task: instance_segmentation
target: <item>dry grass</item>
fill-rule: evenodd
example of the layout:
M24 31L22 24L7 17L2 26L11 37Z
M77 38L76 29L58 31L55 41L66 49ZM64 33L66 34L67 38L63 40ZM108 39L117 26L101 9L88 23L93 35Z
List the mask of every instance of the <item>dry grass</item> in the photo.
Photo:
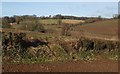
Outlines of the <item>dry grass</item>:
M44 19L40 20L41 23L44 24L58 24L59 19ZM82 22L86 22L85 21L81 20L74 20L70 19L72 20L68 19L64 19L63 18L62 23L74 24L78 24Z
M41 22L39 23L46 24L58 24L58 21L60 20L56 19L43 19L39 20Z
M66 19L62 20L63 23L74 24L78 24L86 21L80 20L75 20Z

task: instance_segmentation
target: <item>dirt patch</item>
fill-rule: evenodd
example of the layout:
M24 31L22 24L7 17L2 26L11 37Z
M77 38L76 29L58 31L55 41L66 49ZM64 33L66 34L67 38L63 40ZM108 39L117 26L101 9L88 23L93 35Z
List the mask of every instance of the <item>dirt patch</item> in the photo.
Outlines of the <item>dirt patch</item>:
M75 61L61 62L57 63L41 64L3 64L2 70L4 71L2 72L118 72L118 61L108 60L99 60L101 59L94 61L91 62Z

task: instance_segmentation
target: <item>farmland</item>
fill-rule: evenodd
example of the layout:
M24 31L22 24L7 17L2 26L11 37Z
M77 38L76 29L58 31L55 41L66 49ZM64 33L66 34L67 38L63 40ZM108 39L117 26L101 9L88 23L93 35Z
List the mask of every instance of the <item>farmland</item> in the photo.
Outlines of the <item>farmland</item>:
M34 20L21 21L19 24L15 23L11 24L11 28L3 28L2 32L4 32L5 36L6 34L9 40L10 36L9 33L13 34L12 35L13 40L11 45L7 45L7 49L5 46L5 52L7 52L3 57L3 66L4 70L2 71L13 71L11 70L17 71L15 68L19 69L19 70L24 72L30 70L33 72L36 71L40 70L47 71L59 71L57 70L64 71L69 71L73 68L73 71L79 71L80 69L75 70L74 67L82 67L81 65L85 66L83 70L81 68L81 71L85 71L85 67L87 69L87 65L92 67L92 65L94 65L94 69L96 69L95 71L99 71L95 68L100 66L99 63L103 64L105 65L100 67L101 71L105 70L106 71L115 71L117 63L116 60L118 60L118 54L117 50L119 46L118 35L117 36L118 31L117 27L118 25L118 21L117 19L103 20L97 21L90 23L86 23L85 20L64 19L41 19L34 22ZM19 46L18 49L23 52L20 52L14 48L17 48L13 45L16 44L17 46L15 39L17 34L18 38L21 34L25 34L25 37L20 40L19 39L18 45ZM111 65L108 67L114 66L113 69L107 70L109 69L104 69L104 66L108 65L108 61ZM60 62L65 62L67 67L62 68L66 70L63 70L60 68L65 64ZM37 64L35 65L28 65L31 67L26 69L27 65L23 65L24 64L32 64ZM21 45L26 45L29 44L27 48L25 48ZM32 71L30 68L35 68L37 70ZM24 70L20 69L21 66L23 66ZM11 64L14 63L15 65L8 65L6 64ZM88 70L86 69L86 71L91 71L93 70ZM52 63L56 63L53 66ZM18 66L17 65L16 67L17 64L22 64ZM60 63L62 65L57 65ZM37 65L38 63L39 65L38 67ZM72 64L71 65L71 66L68 65ZM41 68L44 67L44 69ZM67 68L70 67L70 69ZM42 30L41 28L42 25ZM23 48L25 49L20 49ZM10 68L12 69L7 69Z
M92 32L96 33L94 32L98 33L109 34L113 35L117 35L118 31L118 20L102 20L104 21L99 21L94 23L86 24L78 27L78 29L77 28L74 29L80 30L79 29L86 30Z
M103 38L117 40L118 38L118 20L116 19L112 20L105 20L92 23L84 24L86 25L77 26L73 28L75 31L81 31L81 35L85 35L91 37L92 37L96 38L94 37L99 38Z
M86 74L86 72L89 73L95 73L102 74L106 73L115 74L119 72L119 67L118 69L120 57L120 50L119 52L120 45L119 34L120 36L119 29L120 14L118 12L119 6L118 2L83 2L70 1L72 2L67 1L63 2L64 1L48 1L50 2L42 1L43 2L35 1L25 1L23 2L22 0L18 2L4 2L4 0L1 4L2 6L1 11L2 11L0 19L0 35L1 37L0 42L1 40L0 47L1 48L0 55L0 59L2 63L0 65L0 72L5 73L18 73L22 74L27 73L42 73L46 72L50 73L57 72L61 72L61 74L72 72L73 73L80 73Z

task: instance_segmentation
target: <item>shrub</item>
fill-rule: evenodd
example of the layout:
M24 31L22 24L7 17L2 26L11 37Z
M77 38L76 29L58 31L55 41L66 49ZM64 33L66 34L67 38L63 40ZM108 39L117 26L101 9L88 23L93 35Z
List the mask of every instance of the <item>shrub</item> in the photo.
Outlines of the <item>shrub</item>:
M20 25L19 29L27 30L32 31L45 32L44 26L39 22L33 21L27 21L20 23Z
M11 26L8 22L4 21L2 21L2 28L10 28Z

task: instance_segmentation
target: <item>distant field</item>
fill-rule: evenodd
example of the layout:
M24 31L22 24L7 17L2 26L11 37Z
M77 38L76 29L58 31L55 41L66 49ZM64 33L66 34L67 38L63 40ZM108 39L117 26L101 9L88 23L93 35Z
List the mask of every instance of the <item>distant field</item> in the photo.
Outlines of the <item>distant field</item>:
M86 21L81 20L73 20L65 19L61 21L64 23L74 24L78 24Z
M38 21L41 23L44 24L57 24L59 20L57 19L42 19Z
M83 25L75 27L76 30L82 30L95 33L109 34L117 34L118 32L118 20L102 20L104 21L100 21L96 22Z
M40 19L39 22L43 24L45 29L48 30L50 31L48 32L53 32L53 30L55 34L58 30L59 31L59 35L60 34L62 26L63 25L56 25L58 24L60 20L58 19ZM80 24L80 23L85 21L81 20L74 20L70 19L72 20L68 19L65 19L61 20L61 23L74 24L72 25L76 24ZM23 26L27 24L25 23L30 23L33 21L22 21L24 22L20 22L20 24L16 24L11 27L13 28L18 29L25 28Z
M93 23L83 24L85 25L80 25L73 27L74 34L73 32L74 35L76 33L77 36L83 36L89 38L106 39L104 40L108 39L106 40L118 40L118 20L116 19L111 19L113 20L108 20L98 21Z
M39 21L43 24L58 24L59 20L60 19L43 19ZM64 19L63 18L62 23L74 24L78 24L85 21L81 20L72 20L68 19Z
M89 37L94 37L105 38L109 39L114 38L115 40L118 36L118 20L116 19L112 19L110 20L105 20L99 21L92 23L90 23L82 25L75 26L71 28L71 31L72 37L80 37L82 35ZM58 24L58 21L60 20L56 19L44 19L39 21L43 24L47 24L48 25L44 25L44 28L48 31L46 32L50 33L57 35L60 35L61 33L61 31L62 25L52 25L54 24ZM65 19L61 21L64 23L77 24L81 22L85 22L81 20L69 20ZM20 25L14 25L13 28L15 28L19 29ZM29 21L24 21L27 22L31 22Z

